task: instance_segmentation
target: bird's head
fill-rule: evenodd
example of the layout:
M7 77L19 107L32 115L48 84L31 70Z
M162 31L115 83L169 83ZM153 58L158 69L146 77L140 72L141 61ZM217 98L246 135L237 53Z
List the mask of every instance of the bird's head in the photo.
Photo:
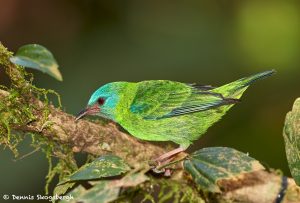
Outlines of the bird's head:
M109 83L97 89L91 96L88 102L87 107L83 110L77 115L76 120L78 120L83 117L87 115L95 115L103 117L108 119L115 120L115 110L117 105L119 101L120 96L122 93L123 88L124 90L125 83L123 82L115 82L113 83Z

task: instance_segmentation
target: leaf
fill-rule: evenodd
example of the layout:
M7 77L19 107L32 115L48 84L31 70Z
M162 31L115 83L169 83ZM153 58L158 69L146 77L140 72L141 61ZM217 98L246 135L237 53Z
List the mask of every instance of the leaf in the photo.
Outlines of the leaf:
M127 175L121 179L115 181L114 186L119 187L134 187L150 179L143 173L145 172L141 172L139 173L132 173Z
M193 153L190 158L184 161L184 169L191 174L195 182L203 189L212 192L222 192L219 184L222 180L229 179L236 179L241 175L247 173L264 169L264 168L259 162L245 154L236 150L231 148L221 147L213 147L209 148L204 148Z
M110 202L115 200L118 198L121 191L121 188L128 187L133 187L144 182L148 180L149 178L142 173L132 173L134 174L129 174L127 175L123 178L119 180L103 180L95 182L93 182L94 187L90 188L92 189L87 190L80 186L76 188L65 196L72 196L74 199L71 201L62 201L60 202L77 203L77 202L90 203L100 202L103 203Z
M284 128L283 133L283 138L284 136L286 154L288 163L291 173L297 184L298 185L300 185L300 98L298 98L294 103L292 110L292 111L288 112L286 116Z
M54 196L60 196L66 193L68 189L73 187L75 184L76 183L71 182L73 183L68 183L56 186L53 193ZM55 203L55 199L53 198L52 202Z
M88 190L87 190L81 186L80 186L76 188L71 192L66 195L66 196L70 196L74 198L71 201L67 200L61 201L61 203L76 203L80 202L87 203L93 203L98 202L105 203L110 202L117 199L119 195L120 189L119 187L111 187L110 185L110 181L100 181L99 183L92 188Z
M68 178L59 184L60 185L70 181L87 180L97 179L106 177L110 177L119 175L128 171L130 168L122 159L116 156L112 155L103 155L92 162L84 165L76 171Z
M48 74L60 81L63 81L62 76L58 68L58 65L55 59L50 51L44 47L40 45L36 44L29 44L23 46L19 48L15 55L9 59L12 63L26 67L36 69Z
M60 185L56 187L55 188L53 193L55 194L53 195L61 195L66 193L68 189L74 186L76 184L73 182L69 183L68 183Z

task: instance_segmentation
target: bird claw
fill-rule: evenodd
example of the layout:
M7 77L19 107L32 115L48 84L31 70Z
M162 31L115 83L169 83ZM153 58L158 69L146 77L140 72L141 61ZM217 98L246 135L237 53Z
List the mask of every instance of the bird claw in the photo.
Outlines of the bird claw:
M152 168L152 171L157 174L160 174L165 172L165 169L164 168L160 169L156 168L158 167L153 167L155 168Z
M172 175L172 171L171 168L166 168L164 174L164 176L169 177Z
M160 160L156 159L151 161L150 164L152 167L152 171L155 173L159 174L164 173L164 176L168 176L167 177L171 176L172 172L172 168L170 168L167 166L169 162L170 163L174 158L175 157L172 157L166 160Z
M154 167L156 168L152 168L152 170L154 173L161 174L163 173L164 176L169 177L170 177L172 173L172 169L170 168L162 168Z
M159 173L164 173L164 176L168 176L167 177L171 176L174 168L174 164L183 160L186 158L187 154L183 153L180 153L175 156L169 157L166 159L157 159L151 160L149 164L151 167L153 172L156 173L161 174Z

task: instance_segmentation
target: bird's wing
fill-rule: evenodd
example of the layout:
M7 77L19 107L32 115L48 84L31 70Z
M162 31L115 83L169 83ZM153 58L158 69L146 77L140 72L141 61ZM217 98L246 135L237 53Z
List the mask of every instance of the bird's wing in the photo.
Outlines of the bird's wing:
M138 88L134 99L130 107L131 112L137 114L145 119L154 120L173 117L207 110L223 105L236 103L238 101L236 99L224 98L221 94L212 92L210 88L206 88L209 86L205 86L205 88L200 88L194 85L186 84L177 82L162 80L156 81L145 81L138 83Z

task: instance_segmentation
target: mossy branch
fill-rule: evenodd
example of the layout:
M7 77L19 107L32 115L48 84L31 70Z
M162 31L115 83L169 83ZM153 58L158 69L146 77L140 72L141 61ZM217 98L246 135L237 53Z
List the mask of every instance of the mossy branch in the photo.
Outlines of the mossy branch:
M11 88L0 87L0 113L1 117L0 134L0 143L5 146L9 146L13 149L16 149L11 144L11 132L20 132L33 134L33 143L40 142L47 146L44 151L50 150L52 154L48 155L51 156L56 156L63 160L60 164L56 166L55 170L59 171L60 167L68 167L70 171L75 170L77 166L74 162L73 153L84 152L96 156L108 153L112 153L124 159L128 164L134 168L139 167L168 150L151 142L142 142L119 130L115 124L82 120L75 122L75 117L62 111L60 108L56 108L48 102L47 95L50 91L41 89L31 85L32 77L25 72L23 68L12 64L9 59L13 55L0 42L0 65L4 67L7 74L11 80ZM281 202L300 202L300 191L292 178L286 178L279 174L262 170L238 177L233 177L220 183L222 189L222 193L208 193L196 187L191 180L191 177L186 174L182 168L182 166L178 166L171 179L165 179L161 177L155 182L162 187L170 187L165 193L187 191L181 194L186 199L190 199L186 197L186 192L193 195L199 195L194 200L201 198L209 202L217 201L220 202ZM152 184L144 184L138 187L143 187L142 191L147 191L151 194ZM14 137L17 141L21 135L15 133ZM62 147L61 151L55 151L58 147ZM180 189L180 185L185 186L184 190ZM48 177L53 179L53 174ZM40 147L40 144L35 145Z

